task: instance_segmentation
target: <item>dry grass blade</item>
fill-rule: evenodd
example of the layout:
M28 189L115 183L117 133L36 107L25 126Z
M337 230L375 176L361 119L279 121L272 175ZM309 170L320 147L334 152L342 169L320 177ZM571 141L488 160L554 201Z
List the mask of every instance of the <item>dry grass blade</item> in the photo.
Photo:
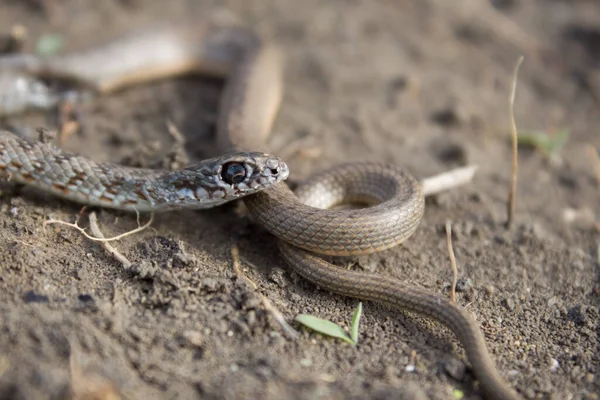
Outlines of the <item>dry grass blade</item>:
M514 70L514 74L512 83L510 99L509 100L509 112L511 125L512 143L512 175L511 184L508 201L508 215L506 225L507 228L511 228L514 216L517 186L518 164L518 140L517 129L514 114L514 105L518 73L520 66L525 58L522 55L518 60Z
M132 266L132 262L130 261L108 242L103 241L99 243L109 254L112 257L123 265L127 269ZM97 221L97 217L95 212L93 212L89 215L90 227L91 232L94 236L100 238L104 238L103 234L99 228Z
M476 165L471 165L458 168L429 177L421 180L424 195L428 196L437 194L471 182L478 168Z
M452 302L456 302L456 295L457 273L457 268L455 256L453 248L452 239L452 235L451 222L447 221L445 225L447 243L447 247L451 266L453 274L453 278L451 288L451 298Z
M295 339L299 337L299 332L297 331L287 323L282 313L263 295L258 290L258 285L242 273L241 268L241 264L238 247L234 245L231 249L232 263L233 269L237 276L249 283L254 289L261 300L266 311L270 313L283 330L290 338Z

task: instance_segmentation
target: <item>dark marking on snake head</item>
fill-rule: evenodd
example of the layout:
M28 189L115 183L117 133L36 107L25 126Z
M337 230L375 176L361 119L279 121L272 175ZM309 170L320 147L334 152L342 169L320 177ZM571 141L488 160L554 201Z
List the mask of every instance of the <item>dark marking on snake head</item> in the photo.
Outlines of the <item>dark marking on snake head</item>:
M112 203L114 199L103 194L99 198L99 200L104 201L102 202Z
M193 189L194 187L192 183L187 179L180 179L173 182L172 183L173 187L177 190L186 189Z
M12 159L14 160L11 160L10 164L16 168L22 168L23 166L23 165L20 161L16 160Z
M147 200L147 196L145 192L141 190L136 190L132 192L141 200Z
M52 185L54 189L60 192L64 195L66 196L70 194L71 190L67 187L62 184L54 184Z
M115 185L111 185L106 187L106 192L112 195L115 195L115 197L118 193L118 189Z
M80 178L80 176L76 176L69 178L69 179L65 186L70 186L79 187L83 183L83 179Z
M20 174L23 181L24 181L28 183L35 181L35 179L29 172L25 171Z

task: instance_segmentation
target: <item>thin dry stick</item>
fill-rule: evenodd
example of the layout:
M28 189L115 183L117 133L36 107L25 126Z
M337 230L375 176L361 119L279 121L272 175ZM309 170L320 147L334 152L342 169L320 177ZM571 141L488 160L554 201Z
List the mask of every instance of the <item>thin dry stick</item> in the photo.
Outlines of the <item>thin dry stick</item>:
M424 195L427 196L434 195L439 193L471 182L478 168L476 165L472 165L464 167L458 168L426 178L421 181L423 188Z
M453 278L451 288L451 301L454 302L456 301L456 294L457 272L457 268L455 256L452 243L452 237L451 222L446 220L445 228L446 232L447 246L451 266L453 274Z
M109 243L103 240L100 244L109 254L112 257L123 265L128 270L132 265L132 263ZM89 215L90 229L93 235L98 238L104 238L103 234L100 230L97 221L96 213L93 212Z
M506 224L507 229L511 227L514 216L515 202L517 186L518 160L518 146L517 129L514 116L514 103L516 92L517 79L520 66L524 59L522 55L518 60L514 70L514 74L509 102L509 109L512 137L512 152L513 156L512 165L512 180L508 202L508 216Z
M247 281L254 289L260 298L265 308L274 318L277 321L284 331L290 338L295 339L299 337L299 333L285 321L284 317L278 309L263 295L258 290L258 285L254 283L251 279L244 275L241 270L241 265L238 246L233 245L231 249L232 265L234 272L241 278Z
M94 236L90 235L86 232L86 228L81 228L78 224L78 222L70 223L66 221L55 219L51 219L44 221L43 226L50 224L56 224L65 225L73 228L79 231L87 238L93 241L101 242L105 242L116 241L126 237L144 230L152 224L154 217L153 213L150 214L150 218L148 222L144 225L140 225L139 213L137 213L137 217L138 227L134 229L118 235L108 238L103 237L105 236Z
M172 120L168 119L165 122L168 132L172 137L177 144L181 145L185 144L185 138L179 129Z

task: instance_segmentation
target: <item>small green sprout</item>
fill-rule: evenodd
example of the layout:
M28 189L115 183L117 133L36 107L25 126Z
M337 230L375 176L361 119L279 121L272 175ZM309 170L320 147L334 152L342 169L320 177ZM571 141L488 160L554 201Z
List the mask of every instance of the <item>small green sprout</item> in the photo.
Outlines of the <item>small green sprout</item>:
M342 327L330 321L306 314L300 314L296 316L295 320L308 328L321 334L340 339L354 346L358 343L358 336L360 319L362 314L362 302L359 303L353 314L351 325L351 332L349 337Z
M462 390L454 388L452 392L453 398L457 400L460 400L464 398L464 393Z
M351 338L354 343L354 344L358 343L358 339L359 327L360 319L362 315L362 302L359 302L353 314L352 320L351 323L351 330L350 334Z
M35 46L36 53L45 56L50 56L55 54L59 52L63 48L64 44L64 37L59 34L45 34L39 38Z
M541 151L546 156L552 156L559 153L569 138L570 132L568 129L564 129L554 134L550 134L547 132L522 132L518 134L518 145L527 146L535 148Z

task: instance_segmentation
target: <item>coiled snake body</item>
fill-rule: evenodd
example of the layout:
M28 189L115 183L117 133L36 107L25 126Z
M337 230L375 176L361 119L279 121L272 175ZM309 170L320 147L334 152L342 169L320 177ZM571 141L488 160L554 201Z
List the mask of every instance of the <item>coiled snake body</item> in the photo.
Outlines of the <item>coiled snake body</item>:
M488 399L507 400L520 398L505 382L496 369L478 325L463 308L441 296L387 277L337 268L314 254L345 255L367 254L397 246L416 230L424 211L424 198L421 186L415 179L398 167L373 163L353 163L334 168L305 183L293 194L285 183L271 179L269 188L244 197L244 201L255 219L278 238L283 256L297 273L323 288L339 294L375 301L432 318L447 326L455 333L465 350L482 390ZM103 93L131 84L183 73L198 72L228 75L221 102L217 131L220 148L226 151L264 150L267 137L280 102L282 89L281 61L278 49L250 30L234 27L224 28L208 24L204 27L156 28L86 52L44 59L30 56L0 60L0 83L9 82L0 106L6 113L33 106L47 106L55 102L55 96L38 81L37 77L68 78ZM371 207L349 210L329 210L325 209L347 201L369 203ZM0 135L0 149L10 143L19 151L20 144L8 135ZM0 159L0 168L5 168L13 161L5 150ZM1 76L2 70L15 75L13 80ZM18 179L19 169L13 166L12 177ZM34 184L39 181L28 178L19 180ZM53 193L64 195L62 186ZM75 196L74 200L85 202L85 198ZM153 210L152 206L146 203L145 210Z

